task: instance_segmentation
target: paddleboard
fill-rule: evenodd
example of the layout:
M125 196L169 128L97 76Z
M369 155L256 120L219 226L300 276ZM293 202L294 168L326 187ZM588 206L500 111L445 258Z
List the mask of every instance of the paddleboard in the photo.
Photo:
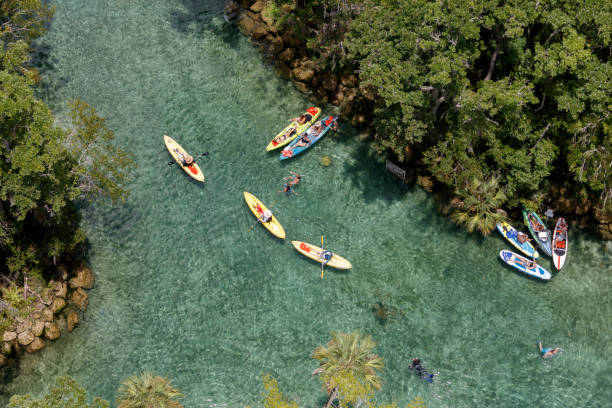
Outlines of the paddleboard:
M550 280L552 276L546 269L539 265L534 262L535 266L531 268L527 267L532 261L511 251L505 250L501 250L500 255L501 259L507 264L524 273L533 277L544 280Z
M556 224L553 235L552 248L552 256L554 265L558 271L563 267L567 255L568 247L568 236L567 232L568 228L567 224L564 218L559 218Z
M303 255L307 257L320 263L323 262L322 255L324 251L322 248L300 241L292 241L294 248ZM351 263L347 260L334 253L329 261L325 266L330 266L339 269L351 269L352 267Z
M321 109L317 107L311 107L303 114L310 114L312 117L310 121L300 124L296 121L291 122L289 125L273 138L266 148L266 151L274 150L283 147L292 141L305 131L314 123L321 113Z
M250 210L258 220L267 208L262 202L253 195L247 192L244 192L244 197ZM285 232L282 226L279 222L273 214L271 220L267 222L259 222L275 236L284 240L285 236Z
M530 242L527 241L522 243L518 240L518 231L509 224L505 222L501 222L496 225L497 230L517 249L529 257L538 258L539 254Z
M193 163L184 167L178 155L186 155L187 153L177 142L170 137L166 135L163 136L165 145L171 155L177 163L189 176L198 181L204 182L204 176L202 172L197 163Z

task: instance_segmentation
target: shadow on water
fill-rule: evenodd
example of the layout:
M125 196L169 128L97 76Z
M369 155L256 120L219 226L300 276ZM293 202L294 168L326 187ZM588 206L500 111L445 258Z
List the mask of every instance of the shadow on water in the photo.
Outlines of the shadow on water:
M69 81L66 77L54 78L50 73L55 70L56 59L51 56L53 48L46 40L38 40L33 43L31 47L31 59L28 66L36 69L39 74L40 82L36 89L36 95L44 100L50 105L56 105L63 102L60 95L61 91Z
M191 33L204 37L203 32L212 32L216 37L221 39L227 44L233 47L237 46L240 35L234 23L224 18L224 8L228 1L226 0L208 0L204 1L194 0L180 0L185 10L176 10L171 13L171 25L177 32L185 34Z

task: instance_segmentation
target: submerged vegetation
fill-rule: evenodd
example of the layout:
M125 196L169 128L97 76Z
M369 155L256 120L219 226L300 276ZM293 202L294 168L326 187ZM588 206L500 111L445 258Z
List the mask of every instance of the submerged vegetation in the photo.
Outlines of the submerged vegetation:
M489 1L372 0L297 2L286 0L271 0L268 7L279 25L301 37L320 70L359 73L360 87L374 91L377 96L371 106L371 128L378 151L392 153L399 161L423 166L439 183L458 195L456 202L464 202L466 207L456 207L454 219L469 229L489 233L499 217L498 208L515 211L525 204L535 208L545 205L556 207L556 199L571 200L591 209L599 221L612 211L612 118L610 114L612 89L612 10L605 0L544 2L533 0L522 0L511 2ZM474 186L475 180L484 185L495 179L500 189L483 205L474 204L484 193ZM572 205L558 206L561 212L573 211Z

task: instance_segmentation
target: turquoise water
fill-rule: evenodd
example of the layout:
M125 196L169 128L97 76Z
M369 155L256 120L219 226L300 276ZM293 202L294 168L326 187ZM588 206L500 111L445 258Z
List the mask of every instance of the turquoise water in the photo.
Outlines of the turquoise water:
M570 257L564 269L549 284L530 280L501 265L497 253L508 246L496 235L486 238L467 234L436 213L429 195L417 188L401 187L353 130L344 123L338 136L326 137L298 158L281 162L263 149L271 137L287 124L285 119L303 111L310 103L263 63L257 51L220 17L221 2L163 0L56 0L57 12L49 32L41 42L48 53L44 96L60 117L66 99L77 97L95 106L115 132L118 145L135 153L138 165L125 207L99 203L83 208L83 225L90 239L89 261L98 276L85 319L79 328L36 355L23 357L17 378L2 387L3 403L14 393L41 393L57 375L71 374L93 395L114 401L120 381L144 369L168 377L185 393L185 407L260 407L261 374L266 371L278 378L282 392L305 407L322 406L325 396L318 380L310 375L316 365L308 356L314 348L328 341L331 330L370 332L385 363L380 402L398 401L401 406L421 395L429 407L605 407L612 399L610 383L611 245L571 230ZM317 243L323 233L329 246L354 264L350 272L327 271L322 281L319 266L295 253L289 242L294 239ZM196 184L170 162L161 140L166 132L193 153L210 152L201 162L207 184ZM287 240L281 242L255 223L241 196L246 189L271 206L287 232ZM440 373L432 386L416 378L407 367L414 356L421 357L427 370ZM295 196L278 192L290 169L306 175ZM565 349L561 355L545 362L537 355L536 340ZM390 316L384 325L377 320L372 309L378 301L386 305ZM332 166L324 167L318 162L324 154L332 157Z

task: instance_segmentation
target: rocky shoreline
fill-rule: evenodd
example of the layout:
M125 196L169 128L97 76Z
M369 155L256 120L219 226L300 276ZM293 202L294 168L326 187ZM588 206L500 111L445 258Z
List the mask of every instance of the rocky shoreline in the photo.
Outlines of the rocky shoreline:
M57 266L57 279L50 281L48 286L41 282L28 281L28 286L35 292L40 294L31 307L32 312L27 316L17 316L13 324L4 331L0 351L0 366L7 364L12 358L16 358L24 352L34 353L45 348L46 344L61 337L62 332L71 332L78 324L88 306L88 296L86 290L94 287L94 273L86 266L82 264L69 273L65 265Z
M298 38L291 29L280 29L273 20L264 14L266 0L241 0L229 2L225 8L226 19L235 21L239 28L274 66L279 76L291 80L296 88L301 92L308 95L313 102L320 105L330 104L336 107L337 113L354 127L365 130L359 138L363 141L370 139L374 133L374 129L370 126L374 104L377 98L375 90L361 86L358 75L353 72L334 73L320 67L308 56L306 44ZM556 216L564 216L572 226L595 232L604 240L612 240L612 210L603 210L599 204L597 197L587 196L577 199L581 195L562 187L552 186L549 199L544 203L555 211ZM445 215L451 214L453 207L453 194L443 185L435 180L427 170L422 162L422 155L415 151L405 152L405 162L400 165L406 172L406 183L415 184L432 193L438 211ZM519 210L508 215L512 218L523 219ZM283 5L283 13L291 13L291 5Z

